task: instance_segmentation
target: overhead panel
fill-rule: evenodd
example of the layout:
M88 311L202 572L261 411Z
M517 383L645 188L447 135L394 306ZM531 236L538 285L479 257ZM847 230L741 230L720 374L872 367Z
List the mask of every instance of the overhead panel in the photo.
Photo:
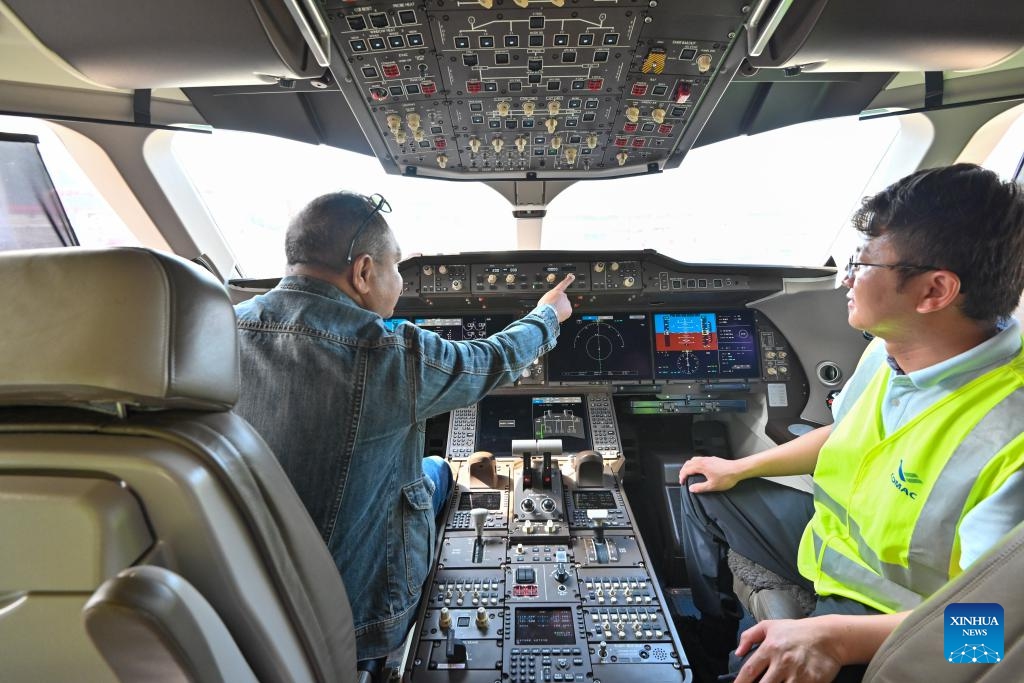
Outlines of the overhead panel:
M564 2L557 0L476 0L391 3L327 0L325 13L349 73L338 79L371 144L389 172L447 178L536 179L638 174L677 165L707 117L694 115L708 89L723 90L740 60L722 69L741 29L747 8L741 3L619 0Z

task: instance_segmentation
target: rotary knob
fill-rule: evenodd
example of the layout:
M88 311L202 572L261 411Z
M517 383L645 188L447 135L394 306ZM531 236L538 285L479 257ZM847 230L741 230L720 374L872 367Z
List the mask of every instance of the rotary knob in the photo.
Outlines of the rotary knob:
M451 287L453 291L460 291L463 287L462 281L458 279L454 279L451 283Z
M505 282L508 284L513 284L516 282L516 278L515 274L511 273L508 273L505 278Z
M492 273L487 276L487 280L486 278L488 284L495 284L497 281L497 275L493 273Z
M593 270L598 273L604 272L605 268L605 263L603 262L596 262L593 266Z
M429 265L424 265L422 269L423 274L429 276L433 274L433 266Z
M521 503L521 507L524 511L529 513L535 511L535 504L532 498L525 498Z
M635 285L635 278L631 276L624 277L623 283L625 287L630 288Z
M556 274L554 273L549 273L546 277L545 279L547 283L554 283L556 280Z
M542 500L540 506L542 510L549 513L555 510L556 505L554 500L547 497Z
M448 273L448 269L446 265L439 265L437 271L438 269L438 273L444 275Z
M613 262L610 264L610 268L614 273L614 271L618 271L620 268L620 264L617 262Z

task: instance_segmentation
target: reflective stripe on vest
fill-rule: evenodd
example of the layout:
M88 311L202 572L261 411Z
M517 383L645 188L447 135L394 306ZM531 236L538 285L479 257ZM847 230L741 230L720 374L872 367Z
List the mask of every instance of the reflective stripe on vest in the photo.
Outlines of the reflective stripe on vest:
M877 508L853 510L853 515L822 486L815 471L815 514L801 543L799 568L821 594L842 594L888 612L911 608L951 579L958 527L963 515L1021 466L1022 452L1002 453L1021 433L1021 417L1024 413L1024 394L1019 375L1003 366L938 402L938 410L926 409L910 438L902 429L887 437L871 435L870 410L878 417L888 374L887 368L880 369L854 410L861 425L855 433L845 417L846 437L840 434L822 474L823 484L843 494L843 499L860 498L862 508L866 491L878 485L877 475L893 457L900 462L899 479L903 479L903 458L920 465L926 481L910 479L924 495L919 510L913 507L917 500L892 500L891 490L878 489ZM877 547L887 549L888 562L880 558L854 518L859 512L861 520L872 523ZM866 449L863 455L843 460L845 441ZM894 532L866 514L892 515ZM943 440L942 428L950 424L958 425L956 433ZM974 490L980 474L991 464L980 491ZM1020 366L1024 350L1010 365ZM905 558L906 564L890 561Z

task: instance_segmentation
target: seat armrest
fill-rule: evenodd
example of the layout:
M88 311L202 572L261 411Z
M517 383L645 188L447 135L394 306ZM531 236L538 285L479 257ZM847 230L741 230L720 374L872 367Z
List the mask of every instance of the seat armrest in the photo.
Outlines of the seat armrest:
M184 578L166 569L154 566L140 566L124 570L101 585L82 609L85 626L91 640L120 680L126 683L145 680L158 683L187 680L199 683L258 683L255 676L223 622L203 596Z

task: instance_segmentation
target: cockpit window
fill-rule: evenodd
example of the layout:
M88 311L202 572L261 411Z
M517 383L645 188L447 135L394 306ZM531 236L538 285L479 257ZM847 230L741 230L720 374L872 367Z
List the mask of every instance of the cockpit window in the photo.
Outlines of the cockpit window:
M98 188L92 177L86 173L69 151L62 140L54 131L54 124L27 117L0 116L0 132L35 136L38 140L38 153L42 160L48 175L47 183L51 180L79 245L87 247L140 246L141 241L128 227ZM48 229L54 217L48 216L42 218ZM22 248L30 246L43 246L32 242L18 244ZM64 134L75 135L70 131L64 130ZM14 202L12 197L8 195L7 200ZM19 182L27 182L22 177Z
M901 127L896 117L865 121L851 117L800 124L753 136L730 139L690 151L680 167L654 176L577 183L556 197L550 204L544 223L542 242L543 249L654 249L683 261L701 263L777 264L819 266L826 262L833 244L860 198L871 190L870 182ZM890 183L902 174L882 180Z
M482 184L408 178L385 174L377 158L323 146L317 146L254 134L217 130L214 134L174 133L172 151L198 191L238 262L240 271L248 277L280 276L284 270L283 237L290 218L315 196L342 189L385 195L394 210L387 217L405 255L515 249L515 222L510 204L498 193Z

